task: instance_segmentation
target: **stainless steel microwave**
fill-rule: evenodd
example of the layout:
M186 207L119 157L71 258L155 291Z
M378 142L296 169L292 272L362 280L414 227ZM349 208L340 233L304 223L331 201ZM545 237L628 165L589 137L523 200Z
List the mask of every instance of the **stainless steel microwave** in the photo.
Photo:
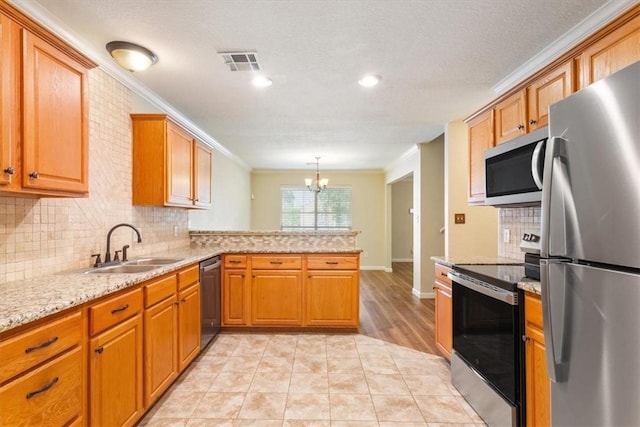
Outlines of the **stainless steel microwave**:
M485 151L485 205L501 206L505 207L514 206L539 206L541 202L545 145L548 138L548 127L543 127L532 132L518 137Z

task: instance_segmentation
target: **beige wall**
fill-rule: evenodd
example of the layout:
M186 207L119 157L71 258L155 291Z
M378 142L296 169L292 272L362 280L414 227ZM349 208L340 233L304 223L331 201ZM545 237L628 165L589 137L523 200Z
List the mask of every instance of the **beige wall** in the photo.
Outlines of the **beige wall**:
M446 232L445 254L450 256L457 255L474 255L497 256L498 218L498 209L490 206L471 206L467 205L469 160L468 156L468 127L463 121L448 122L445 133L445 160L447 167L445 188L446 196L445 222ZM466 213L466 224L454 224L454 213Z
M380 171L321 171L321 178L329 178L329 184L339 186L349 184L352 188L352 224L353 230L362 232L357 237L358 246L364 251L361 255L361 265L366 268L383 268L385 258L385 235L384 231L385 195L384 173ZM304 185L304 178L313 176L314 171L262 170L254 170L251 174L251 192L253 196L251 207L251 230L280 230L280 186L285 185Z
M392 247L392 251L391 255L393 261L413 261L413 214L408 211L413 208L413 175L407 179L398 182L391 185L391 205L392 229L391 233Z

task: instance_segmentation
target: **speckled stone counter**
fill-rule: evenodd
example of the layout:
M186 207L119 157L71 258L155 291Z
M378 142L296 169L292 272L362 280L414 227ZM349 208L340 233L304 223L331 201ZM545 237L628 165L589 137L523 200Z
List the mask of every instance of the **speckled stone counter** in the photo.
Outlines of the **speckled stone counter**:
M431 260L437 263L451 267L456 264L484 265L495 264L502 264L506 265L517 264L523 264L523 261L510 258L482 256L432 256Z
M25 324L82 304L117 291L198 262L210 257L226 253L360 253L360 249L344 247L325 248L320 246L316 248L272 245L246 247L241 245L221 247L220 248L195 246L175 249L168 253L147 254L143 257L164 257L181 258L181 261L160 267L150 271L136 274L89 274L84 270L62 272L46 276L0 284L0 333Z
M256 251L267 251L276 246L283 248L294 248L300 252L322 249L323 251L342 250L346 248L356 248L358 231L229 231L220 231L194 230L189 233L192 245L204 247L236 247L251 248Z
M527 281L523 281L518 283L518 288L523 290L534 294L541 295L541 285L539 281L528 279Z

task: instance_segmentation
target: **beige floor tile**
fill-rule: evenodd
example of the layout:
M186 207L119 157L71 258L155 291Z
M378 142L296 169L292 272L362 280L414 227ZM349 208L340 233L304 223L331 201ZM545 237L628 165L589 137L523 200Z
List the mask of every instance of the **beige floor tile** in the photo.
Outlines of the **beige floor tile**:
M325 393L321 394L302 394L290 393L287 400L284 418L289 419L316 420L330 420L330 412L329 395Z
M393 360L390 356L384 357L385 356L377 357L371 357L371 355L365 356L361 356L361 360L363 368L365 374L399 374L400 372L397 367Z
M154 418L143 421L139 425L139 427L183 427L187 425L189 418L159 418L153 419Z
M449 396L453 395L449 387L449 383L444 381L443 379L436 375L403 375L404 379L412 394L417 395L440 395Z
M354 336L354 337L356 344L361 345L374 345L385 346L386 344L385 342L379 339L370 337L363 335L359 334Z
M379 423L376 421L359 421L353 420L349 421L343 420L336 421L331 421L331 427L378 427Z
M239 356L258 357L262 357L266 347L266 342L257 345L240 343L235 349L232 356Z
M424 417L427 422L454 423L473 423L473 421L459 402L457 397L451 396L431 396L419 395L414 398Z
M270 341L267 345L265 349L262 357L272 357L289 358L293 359L295 354L296 346L295 342L292 344L282 344L274 343Z
M192 366L194 371L202 372L215 373L220 372L228 360L228 357L212 356L207 356L209 357L204 357Z
M273 420L282 420L283 418L287 397L287 393L247 393L246 397L239 414L238 418L244 419Z
M193 413L193 418L209 418L230 419L237 418L237 417L245 399L246 393L209 392L202 398Z
M323 355L319 356L313 353L308 353L304 355L298 355L294 358L293 373L327 373L327 361L326 356ZM313 356L308 356L310 354Z
M412 349L392 344L387 344L387 348L389 353L393 359L411 359L430 360L425 353Z
M423 423L424 419L419 408L411 395L373 395L372 398L377 417L379 421L393 421L397 422L408 421L414 422L415 421Z
M218 374L206 373L201 373L194 371L188 375L181 378L174 384L175 390L186 391L207 392L213 384Z
M348 373L361 374L364 372L361 361L359 357L352 357L348 358L327 358L328 366L328 373Z
M430 369L432 366L429 360L421 360L413 358L400 358L396 359L393 359L396 366L399 372L403 375L425 375L426 373L433 374L433 373Z
M391 356L386 346L373 345L365 344L357 344L357 349L360 356L368 356L366 355L377 357L383 356L387 357Z
M356 394L369 393L369 389L364 374L335 374L331 373L329 376L329 393L339 393L343 394L345 393Z
M284 393L288 393L291 376L290 372L256 372L248 392L263 392Z
M449 363L444 360L446 359L431 359L427 361L426 368L430 374L437 375L443 379L450 382L451 376L450 371L450 367Z
M332 423L337 420L348 421L377 421L377 419L373 403L369 394L330 394L330 401L331 417Z
M208 391L213 392L247 392L252 382L254 376L253 372L223 372L218 374Z
M255 372L259 363L261 359L260 357L238 356L231 356L222 368L220 372Z
M329 393L328 380L328 374L316 374L300 373L302 374L293 373L291 376L291 380L289 390L290 393Z
M334 344L355 344L355 336L357 336L358 335L348 334L337 334L335 335L327 335L326 338L326 342L328 346Z
M410 395L410 392L401 375L397 374L367 374L366 378L371 395Z
M331 427L331 422L328 420L309 420L285 419L282 425L284 427Z
M428 423L428 427L478 427L478 425L477 424L469 423Z
M279 420L250 420L236 419L232 420L220 419L198 419L193 418L189 422L186 427L281 427L283 421Z
M258 365L256 372L284 372L291 373L293 368L293 354L289 357L262 357L262 358Z
M182 391L172 388L162 399L161 403L158 407L157 411L153 414L153 418L187 418L191 417L194 410L205 394L204 392L190 391L186 390Z
M429 424L423 421L424 422L402 422L394 421L390 422L386 421L384 422L380 422L379 425L381 427L427 427L430 425Z

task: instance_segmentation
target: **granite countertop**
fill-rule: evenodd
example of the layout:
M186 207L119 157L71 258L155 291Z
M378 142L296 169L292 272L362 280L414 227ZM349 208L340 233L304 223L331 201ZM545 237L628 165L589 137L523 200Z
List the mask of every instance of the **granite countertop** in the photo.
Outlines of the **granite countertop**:
M82 304L122 289L130 287L145 281L198 262L210 257L226 253L359 253L362 249L312 249L287 246L283 247L241 247L187 247L173 250L169 253L146 254L138 258L157 257L182 258L179 262L162 266L147 272L132 274L86 274L87 269L62 272L40 277L5 283L0 286L0 333Z
M518 284L518 288L523 290L537 295L541 295L541 285L539 281L536 281L532 279L527 278L526 281L519 282Z
M511 258L483 256L466 256L432 256L431 260L437 263L450 267L456 264L481 265L502 264L506 265L523 264L523 261Z

